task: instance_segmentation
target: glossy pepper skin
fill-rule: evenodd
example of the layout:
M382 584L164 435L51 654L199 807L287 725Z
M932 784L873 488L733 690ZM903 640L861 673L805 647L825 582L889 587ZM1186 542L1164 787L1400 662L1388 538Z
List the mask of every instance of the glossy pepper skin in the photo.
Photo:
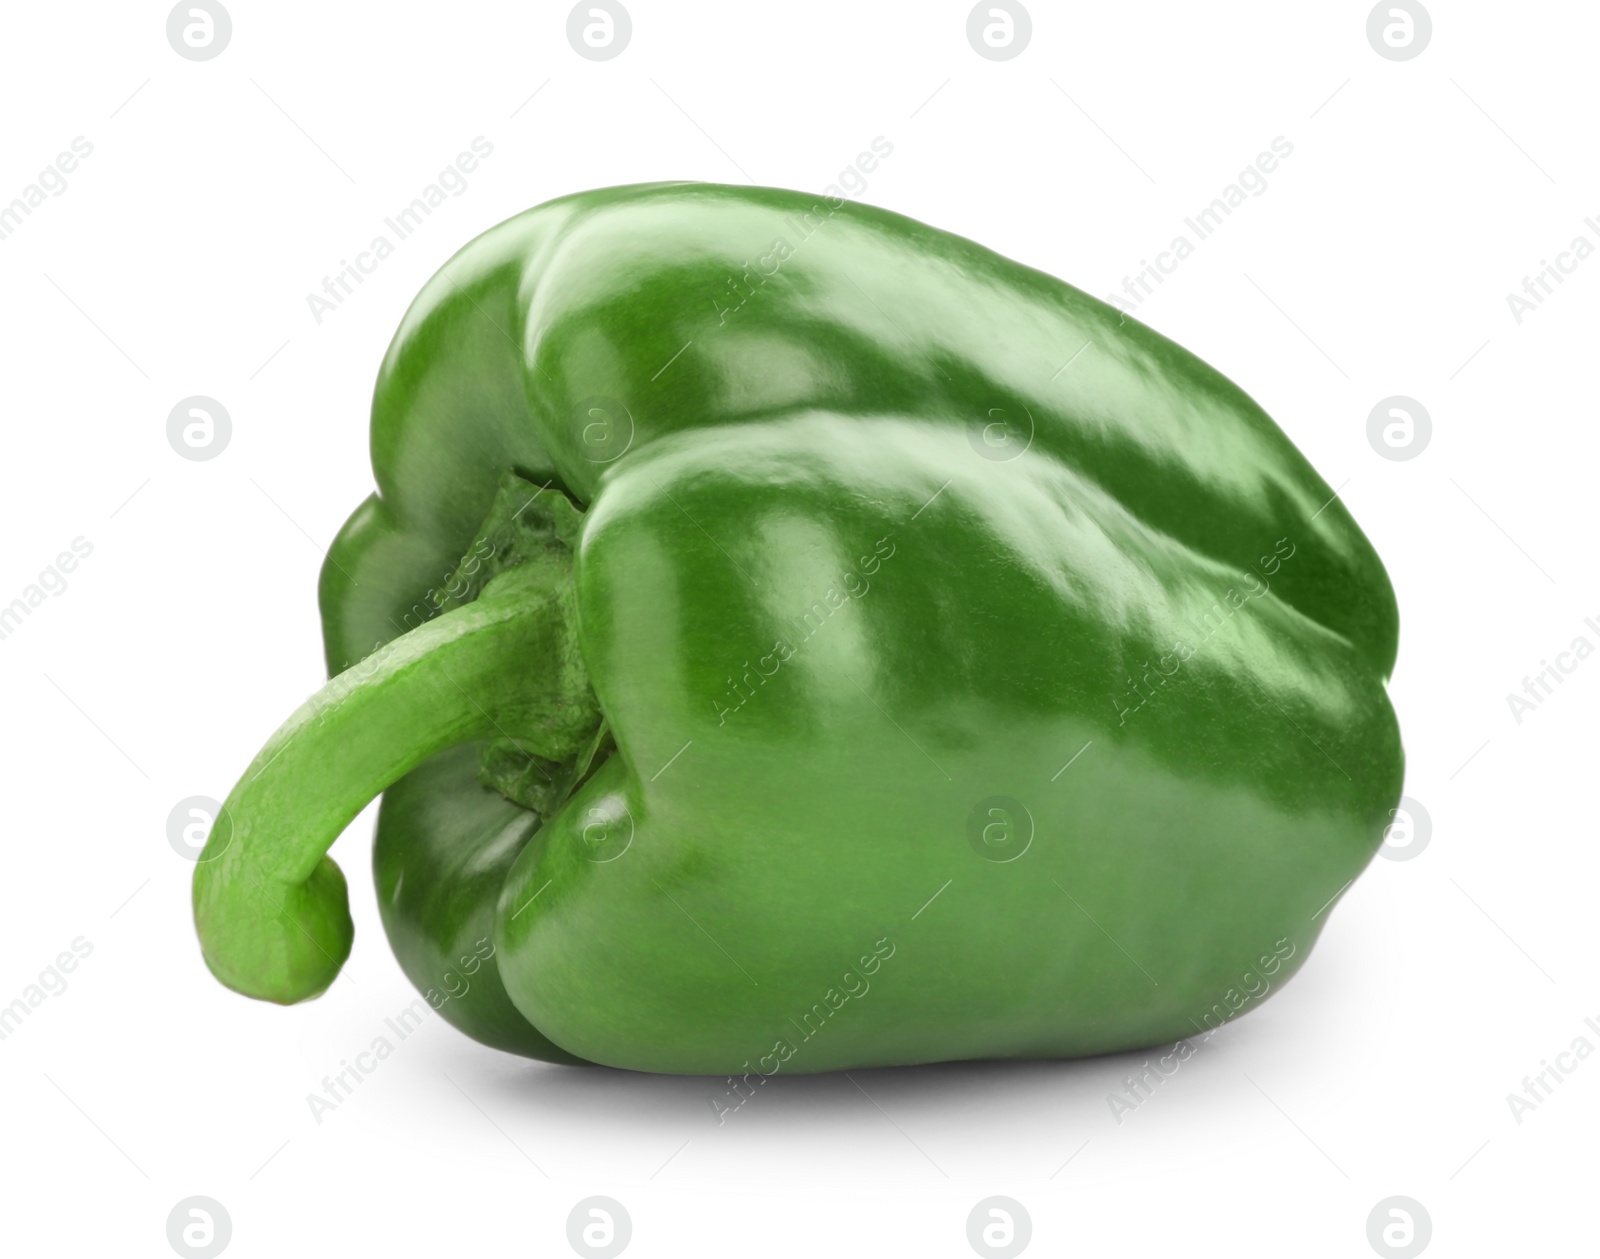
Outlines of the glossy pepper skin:
M379 373L371 428L377 492L355 511L328 555L320 591L331 683L271 741L232 797L196 875L196 917L208 963L233 988L284 1002L315 995L331 981L351 944L342 877L322 853L367 798L385 786L374 863L387 933L407 974L445 1018L480 1041L537 1058L667 1072L799 1072L962 1059L1085 1055L1169 1043L1248 1009L1302 964L1337 897L1375 853L1402 786L1402 745L1385 689L1398 646L1396 601L1380 560L1329 487L1250 397L1188 352L1081 291L958 237L869 206L789 192L685 183L612 188L551 201L480 236L445 265L407 312Z

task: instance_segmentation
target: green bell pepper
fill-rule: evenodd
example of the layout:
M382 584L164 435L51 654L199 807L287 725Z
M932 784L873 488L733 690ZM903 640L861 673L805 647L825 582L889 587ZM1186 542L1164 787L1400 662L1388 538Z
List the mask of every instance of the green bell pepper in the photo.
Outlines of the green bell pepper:
M1374 855L1402 786L1402 744L1385 688L1397 652L1397 606L1383 566L1341 502L1250 397L1183 349L1083 292L960 238L870 206L774 190L678 183L604 189L545 203L476 238L432 279L408 311L378 373L371 426L377 491L352 514L329 553L319 586L330 682L274 735L226 801L195 874L194 911L205 960L223 984L254 997L294 1003L326 989L352 946L344 879L326 849L381 791L374 860L384 925L405 973L447 1021L484 1043L537 1058L665 1072L799 1072L947 1060L1090 1055L1170 1042L1234 1016L1300 966L1339 895Z

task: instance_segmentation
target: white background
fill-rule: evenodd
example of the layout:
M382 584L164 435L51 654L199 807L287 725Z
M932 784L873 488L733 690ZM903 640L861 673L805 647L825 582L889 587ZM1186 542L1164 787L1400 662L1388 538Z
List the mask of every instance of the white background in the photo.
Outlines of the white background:
M7 803L0 922L0 1005L13 999L80 935L94 952L0 1047L0 1248L10 1254L168 1256L167 1213L195 1193L222 1202L234 1223L229 1255L567 1254L567 1212L592 1193L623 1202L634 1223L629 1255L968 1255L967 1213L995 1193L1025 1205L1037 1254L1368 1255L1367 1214L1391 1194L1424 1204L1440 1256L1585 1252L1600 1106L1600 1054L1517 1124L1505 1098L1600 1019L1593 766L1600 656L1518 723L1505 699L1600 616L1594 561L1596 259L1518 325L1505 297L1600 215L1593 6L1432 4L1433 41L1417 59L1393 63L1368 45L1365 4L1033 4L1032 43L1012 61L983 60L966 42L966 3L631 3L633 41L614 61L582 60L567 43L565 3L236 3L231 44L214 61L188 62L167 44L162 4L10 5L0 59L0 204L11 199L80 134L94 152L0 247L0 605L18 596L77 536L94 552L0 647L0 759ZM581 188L674 177L822 189L878 135L894 144L863 198L961 233L1103 296L1169 240L1278 135L1294 154L1137 312L1250 390L1343 496L1387 563L1400 597L1403 645L1392 689L1408 748L1407 792L1432 816L1431 842L1413 861L1377 860L1338 908L1311 962L1281 994L1213 1039L1119 1124L1105 1099L1146 1054L1076 1062L952 1066L777 1079L720 1127L708 1102L721 1082L542 1066L484 1049L432 1019L320 1125L305 1100L414 996L384 944L370 883L368 812L334 850L350 879L357 940L347 974L323 999L287 1010L230 995L203 968L188 913L191 866L167 844L167 814L185 796L222 797L268 733L322 678L314 586L323 548L369 486L368 395L385 345L412 295L456 247L518 210ZM454 197L319 326L305 298L480 134L495 151ZM194 393L226 405L234 436L216 460L186 462L166 442L168 410ZM1374 403L1402 393L1432 414L1432 442L1411 461L1381 459L1365 435Z

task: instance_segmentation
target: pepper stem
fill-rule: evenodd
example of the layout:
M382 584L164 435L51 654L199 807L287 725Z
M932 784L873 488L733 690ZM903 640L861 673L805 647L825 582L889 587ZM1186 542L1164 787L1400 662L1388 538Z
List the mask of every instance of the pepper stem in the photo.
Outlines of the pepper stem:
M592 747L602 719L578 650L568 552L554 546L495 576L475 599L405 633L329 682L276 731L229 794L197 866L193 892L195 919L206 963L223 984L248 996L288 1004L317 995L330 985L350 952L353 934L344 875L325 853L342 831L378 793L434 754L466 741L507 736L538 758L565 763Z

